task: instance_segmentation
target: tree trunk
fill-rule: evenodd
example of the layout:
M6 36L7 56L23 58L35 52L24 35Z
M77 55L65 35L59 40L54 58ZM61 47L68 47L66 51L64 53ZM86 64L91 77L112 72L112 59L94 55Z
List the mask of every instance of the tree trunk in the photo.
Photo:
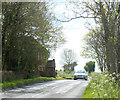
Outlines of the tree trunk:
M117 63L118 67L118 73L120 73L120 4L119 2L118 15L118 40L117 38L118 42L117 41L118 45L117 43L118 47L118 49L117 52L118 50L117 55L118 55L117 58L118 62L117 60L118 65Z

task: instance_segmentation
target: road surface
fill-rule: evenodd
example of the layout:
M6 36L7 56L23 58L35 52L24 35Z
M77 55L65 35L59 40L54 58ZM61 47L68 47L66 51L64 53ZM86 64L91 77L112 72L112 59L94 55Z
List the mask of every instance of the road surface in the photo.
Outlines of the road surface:
M58 80L50 81L41 83L37 83L27 86L22 87L24 88L18 88L2 92L2 98L81 98L82 95L86 87L90 81L91 80L87 80L87 81L82 79L76 80L72 80L68 79L66 80Z

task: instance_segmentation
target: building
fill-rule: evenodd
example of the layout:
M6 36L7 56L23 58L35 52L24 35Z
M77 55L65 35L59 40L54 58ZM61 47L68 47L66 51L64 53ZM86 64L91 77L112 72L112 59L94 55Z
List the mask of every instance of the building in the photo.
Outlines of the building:
M41 76L50 77L55 77L56 76L55 67L55 59L51 60L48 60L47 64L44 66L39 65L38 68L38 69L40 72Z
M51 60L49 60L46 65L45 68L45 72L47 76L51 77L55 77L56 76L55 67L55 59Z

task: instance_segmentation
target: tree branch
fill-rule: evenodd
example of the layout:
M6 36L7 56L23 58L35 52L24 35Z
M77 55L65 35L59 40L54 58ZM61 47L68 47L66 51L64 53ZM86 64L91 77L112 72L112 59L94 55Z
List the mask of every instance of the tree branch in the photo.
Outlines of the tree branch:
M61 20L57 19L57 21L64 22L69 22L75 19L81 18L85 18L83 19L88 18L100 18L98 17L89 17L85 16L87 17L81 16L77 16L79 17L74 17L67 20Z

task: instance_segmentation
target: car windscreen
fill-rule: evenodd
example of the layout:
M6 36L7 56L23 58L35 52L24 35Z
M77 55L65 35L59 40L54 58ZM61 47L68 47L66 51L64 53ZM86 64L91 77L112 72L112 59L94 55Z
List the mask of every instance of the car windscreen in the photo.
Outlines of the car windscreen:
M79 70L81 71L77 71L76 73L87 73L85 71Z

